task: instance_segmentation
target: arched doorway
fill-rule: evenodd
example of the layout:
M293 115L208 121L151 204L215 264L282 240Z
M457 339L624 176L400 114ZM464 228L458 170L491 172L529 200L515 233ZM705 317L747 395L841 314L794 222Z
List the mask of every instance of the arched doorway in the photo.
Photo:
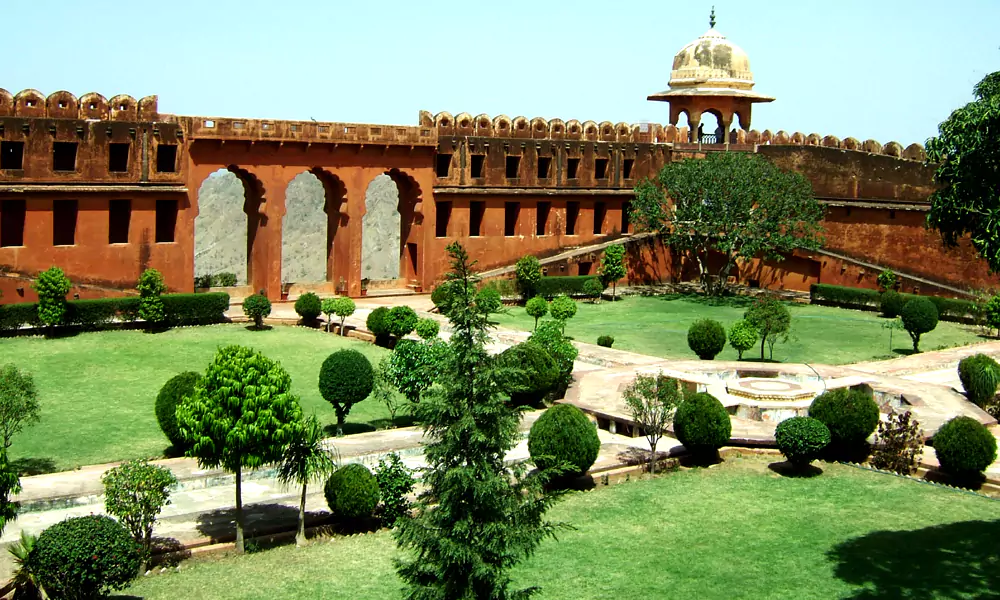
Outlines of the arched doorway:
M361 276L362 280L380 287L403 287L419 277L419 234L422 223L421 190L413 178L397 169L392 169L374 178L367 188L365 196L365 214L362 220L362 247Z
M259 183L251 174L234 166L211 173L203 182L198 191L198 214L194 221L194 274L202 282L207 281L206 277L212 277L217 284L219 275L229 273L235 275L236 285L253 285L253 248L257 230L264 218L259 212L262 195Z
M709 110L702 113L695 139L698 143L707 144L721 144L725 143L725 133L722 128L722 122L721 115L713 110Z
M340 222L341 205L346 199L346 187L340 179L318 168L314 168L295 177L286 188L285 199L285 213L282 223L282 246L281 279L284 284L316 284L335 280L334 267L334 241Z

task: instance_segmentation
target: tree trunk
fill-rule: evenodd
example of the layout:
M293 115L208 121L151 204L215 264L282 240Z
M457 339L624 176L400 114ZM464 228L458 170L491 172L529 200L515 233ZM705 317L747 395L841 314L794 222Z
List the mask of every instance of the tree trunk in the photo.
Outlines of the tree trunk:
M329 333L330 331L331 322L332 320L330 316L328 314L328 318L326 326L326 332Z
M616 280L612 282L613 284L613 295L612 300L613 302L616 301Z
M140 563L139 572L140 576L146 572L149 560L151 557L151 547L152 525L145 530L142 548L142 555Z
M657 441L653 441L650 445L651 449L650 461L649 470L651 474L655 474L656 452Z
M345 335L344 324L346 320L346 316L341 319L340 328L340 335L343 336Z
M764 359L764 350L767 337L767 335L763 335L761 339L760 354L760 360L763 361Z
M298 517L298 528L295 539L297 548L306 545L305 526L305 511L307 488L307 484L303 484Z
M236 536L235 549L237 553L241 554L245 552L244 535L244 519L241 492L241 465L238 465L235 472L236 502Z
M337 417L337 437L343 437L343 433L344 415L338 412Z

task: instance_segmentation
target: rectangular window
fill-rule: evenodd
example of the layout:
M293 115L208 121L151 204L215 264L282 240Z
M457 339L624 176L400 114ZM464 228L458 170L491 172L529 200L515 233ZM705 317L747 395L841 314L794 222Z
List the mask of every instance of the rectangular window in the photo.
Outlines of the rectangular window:
M547 235L547 223L551 206L549 202L541 201L537 203L536 226L536 236L542 236Z
M53 142L53 171L75 171L76 167L77 143L73 142Z
M608 159L604 158L596 158L595 161L595 178L599 180L607 179L608 175Z
M481 235L481 228L485 210L485 202L481 201L470 201L470 237L476 237Z
M156 168L157 172L166 173L176 172L177 145L171 144L159 144L156 148Z
M622 167L623 175L623 179L632 179L632 172L634 165L634 159L627 158L623 160L623 169Z
M176 200L156 200L156 220L155 239L156 243L170 243L175 241L175 232L178 210L178 204Z
M505 202L505 227L504 236L515 236L517 233L517 225L519 217L520 207L520 202Z
M452 203L447 201L440 201L436 203L436 237L447 237L448 233L448 228L450 220L452 207Z
M109 244L127 244L129 241L129 233L131 217L131 200L111 200L109 207Z
M578 262L578 276L590 276L592 269L592 262L588 261Z
M24 232L25 224L26 204L24 200L4 200L0 205L0 247L16 247L24 245Z
M75 235L77 226L78 204L77 200L56 200L53 204L53 246L70 246L75 245Z
M484 171L485 155L477 154L471 156L471 178L482 178L484 175Z
M23 168L23 155L24 143L22 142L4 141L0 143L0 169L9 170L19 170Z
M596 202L594 206L594 212L593 235L602 235L606 213L606 205L602 202Z
M550 177L551 157L538 157L538 173L537 175L538 179L546 179Z
M569 201L566 208L566 235L576 235L576 224L579 214L579 209L580 207L579 202Z
M567 164L567 179L577 179L577 175L580 159L578 158L569 158Z
M111 143L109 146L109 159L108 168L109 172L127 172L128 168L130 144L126 143Z
M452 158L452 154L436 154L436 176L440 178L448 177Z
M621 233L628 233L630 225L630 217L631 205L630 201L623 201L621 209Z
M507 179L514 179L518 178L520 161L521 157L519 156L506 156L505 167L505 175Z

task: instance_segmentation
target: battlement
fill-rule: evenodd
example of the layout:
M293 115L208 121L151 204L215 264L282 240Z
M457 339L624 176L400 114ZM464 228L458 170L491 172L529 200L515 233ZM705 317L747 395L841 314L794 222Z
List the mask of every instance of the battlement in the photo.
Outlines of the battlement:
M167 115L168 120L179 124L192 140L203 139L213 139L230 141L243 140L259 141L268 140L283 142L332 143L425 146L432 147L438 144L437 132L433 126L427 127L327 122L226 118Z
M23 90L14 95L0 87L0 117L13 117L115 121L159 121L158 106L158 97L154 95L145 97L138 100L126 94L116 95L109 100L100 94L92 92L78 98L68 91L58 91L46 96L34 89Z

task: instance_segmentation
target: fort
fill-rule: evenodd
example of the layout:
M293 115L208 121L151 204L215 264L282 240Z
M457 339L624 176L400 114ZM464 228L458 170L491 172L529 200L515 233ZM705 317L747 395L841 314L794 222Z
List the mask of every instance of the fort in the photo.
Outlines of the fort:
M879 270L890 267L902 276L905 290L955 295L998 282L967 242L949 249L924 224L934 182L921 145L751 129L751 105L775 99L756 93L747 55L716 30L712 28L676 54L668 90L650 95L648 100L669 102L669 124L627 123L421 112L416 126L184 116L160 113L157 98L104 95L0 91L0 303L34 301L31 283L38 273L55 264L68 273L78 297L96 297L128 292L146 267L160 269L171 291L193 291L196 276L224 272L236 273L238 284L276 298L292 289L359 295L376 289L431 290L447 268L445 245L459 238L482 268L504 267L526 254L550 256L575 247L585 252L548 265L549 274L587 274L595 267L586 247L619 238L629 240L629 276L631 282L677 281L695 277L692 266L650 238L637 239L627 216L634 185L668 163L716 152L756 152L807 177L826 210L824 248L795 254L780 262L755 261L738 266L733 281L752 286L805 290L814 282L873 287ZM286 94L289 103L322 102ZM715 132L704 130L710 120L717 124Z

